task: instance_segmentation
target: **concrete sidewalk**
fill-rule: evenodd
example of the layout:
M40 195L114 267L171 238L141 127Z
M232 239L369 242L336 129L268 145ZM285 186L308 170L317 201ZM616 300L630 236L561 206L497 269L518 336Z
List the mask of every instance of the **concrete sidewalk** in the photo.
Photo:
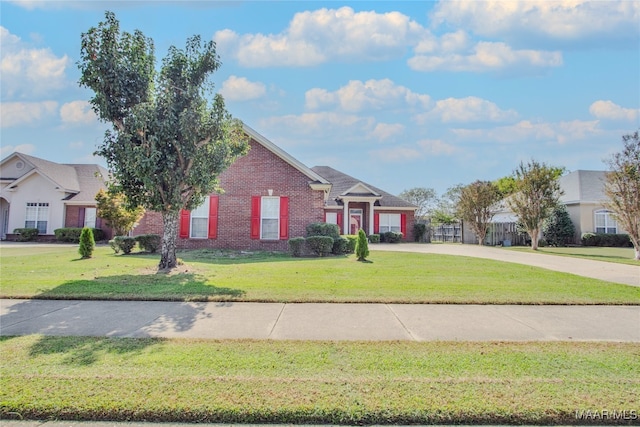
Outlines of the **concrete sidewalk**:
M156 337L222 339L323 340L402 340L421 341L444 340L477 341L509 340L514 341L611 341L640 342L640 306L576 306L377 304L292 304L270 303L195 303L171 302L17 300L0 300L0 335L38 334L64 336Z

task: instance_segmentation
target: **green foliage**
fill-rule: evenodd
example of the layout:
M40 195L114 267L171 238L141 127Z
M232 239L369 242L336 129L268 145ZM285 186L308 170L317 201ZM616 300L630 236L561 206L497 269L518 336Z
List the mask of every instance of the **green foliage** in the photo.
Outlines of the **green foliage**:
M456 207L457 211L457 216L467 223L472 229L476 235L478 240L478 244L483 244L491 220L495 213L496 207L496 203L501 199L501 195L496 185L489 181L482 181L478 180L466 186L461 189L459 201Z
M18 228L14 229L14 234L18 235L18 241L23 242L32 241L36 240L37 236L38 236L39 232L37 228Z
M340 236L338 238L334 240L332 251L333 255L342 255L346 254L351 253L349 249L349 241L346 237Z
M427 225L423 223L414 223L413 229L414 237L414 241L417 242L421 242L424 238L427 232Z
M116 243L115 239L112 239L108 241L108 243L110 247L114 252L115 254L119 254L120 252L120 248L118 244Z
M332 224L322 222L318 223L312 223L307 225L306 228L307 237L312 236L329 236L336 240L340 235L339 228L337 224Z
M415 218L423 218L428 216L433 209L437 198L436 191L432 188L418 187L403 191L397 196L400 198L418 207L415 213Z
M137 243L135 237L123 236L116 236L113 240L115 245L125 254L130 254L135 247Z
M318 256L322 257L327 255L331 253L333 248L334 243L334 239L329 236L310 236L305 239L306 246L310 249L309 250Z
M146 235L141 235L134 237L139 246L141 250L151 253L156 253L160 248L162 243L162 239L160 235L156 234L144 234Z
M458 184L447 189L447 190L439 199L436 207L431 214L431 220L432 224L437 225L448 224L446 225L457 223L459 219L456 212L456 207L460 199L460 194L464 186L462 184Z
M380 243L381 238L380 234L370 234L369 237L369 242L372 243Z
M614 247L633 247L629 234L591 233L583 233L581 237L582 245L585 246Z
M358 235L346 235L343 237L347 238L348 242L348 253L352 254L353 252L354 254L357 243Z
M304 251L305 239L304 237L295 237L288 240L289 250L290 254L294 257L301 257Z
M80 59L78 63L81 72L80 85L93 90L94 96L90 102L100 119L112 125L96 153L103 157L113 175L112 190L125 196L129 204L162 213L165 226L160 269L170 269L178 265L175 250L180 209L193 209L201 204L205 196L219 190L219 175L248 150L248 140L241 122L233 119L226 109L222 96L216 94L211 102L207 97L210 87L210 76L221 66L214 41L203 43L199 36L189 37L183 50L172 45L157 72L156 68L153 41L137 31L132 34L120 31L119 23L112 12L107 12L104 22L82 34Z
M565 246L572 242L575 232L575 228L567 211L564 205L560 204L555 207L551 215L544 223L543 232L546 243L550 246L558 247Z
M516 180L514 176L510 175L511 176L502 177L494 181L493 182L497 189L500 194L501 198L504 198L511 194L515 192L516 188Z
M381 242L386 243L398 243L402 241L403 237L403 233L399 232L385 232L380 235L381 237Z
M80 243L80 238L83 228L77 227L68 227L54 230L54 233L58 241L69 243ZM91 228L93 235L94 241L100 241L104 240L105 236L103 229Z
M358 261L366 261L366 259L369 255L368 243L366 234L363 229L360 229L358 233L357 243L356 244L355 251Z
M81 232L79 242L79 247L78 251L83 259L91 258L95 247L95 242L93 233L91 229L87 227L84 227Z
M133 228L136 223L143 217L145 210L142 206L131 208L129 203L126 199L125 195L121 193L117 193L112 188L108 193L102 189L96 194L95 199L97 203L97 215L107 221L107 223L113 230L115 235L127 235Z

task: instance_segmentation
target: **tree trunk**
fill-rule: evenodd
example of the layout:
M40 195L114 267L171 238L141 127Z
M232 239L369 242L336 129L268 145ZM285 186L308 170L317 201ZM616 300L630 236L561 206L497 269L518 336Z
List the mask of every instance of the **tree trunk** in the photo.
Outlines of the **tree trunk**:
M531 244L532 251L533 250L538 250L538 241L539 229L535 228L537 229L530 230Z
M163 224L164 230L162 239L161 258L159 266L159 270L171 270L177 266L176 247L176 243L178 231L179 212L170 211L168 212L163 212Z
M640 261L640 247L637 246L634 248L635 252L635 260Z

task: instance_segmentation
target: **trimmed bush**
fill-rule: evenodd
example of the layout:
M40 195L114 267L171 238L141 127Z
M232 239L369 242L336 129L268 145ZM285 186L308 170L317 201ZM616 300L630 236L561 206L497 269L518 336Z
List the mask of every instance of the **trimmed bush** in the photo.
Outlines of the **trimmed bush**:
M304 249L305 242L305 238L301 237L296 237L295 238L291 238L288 242L290 254L294 257L301 257L303 253Z
M337 224L322 223L312 223L308 225L307 224L306 229L307 237L314 236L331 236L334 240L341 236L340 235L339 228Z
M141 250L146 252L155 253L160 249L162 243L162 239L160 235L156 234L144 234L146 235L141 235L134 237L139 246Z
M86 227L81 230L79 245L79 253L83 259L91 258L93 251L95 247L95 242L92 230Z
M380 243L380 235L378 234L370 234L369 237L369 242L372 243Z
M68 227L54 230L54 233L58 241L70 243L80 243L80 236L82 232L83 228L75 227ZM102 229L91 228L92 234L93 234L94 242L104 240L105 235Z
M18 241L23 242L30 241L34 241L37 237L39 233L38 229L36 228L16 228L13 233L18 235Z
M116 246L125 254L130 254L137 243L135 237L121 236L116 236L113 240Z
M120 253L120 249L115 240L113 239L111 240L109 240L108 243L111 248L114 252L115 254L119 254Z
M343 236L349 241L348 248L348 252L346 253L351 253L349 254L355 253L355 249L357 244L358 235L345 235L347 236Z
M386 232L381 234L381 241L387 243L398 243L402 240L403 236L404 235L400 232Z
M581 237L583 247L584 246L616 247L631 247L632 245L629 235L625 234L616 234L594 233L583 233Z
M369 254L367 237L363 229L359 229L358 236L355 250L358 261L366 261L366 258Z
M340 236L336 239L335 239L333 244L332 253L335 255L343 255L349 253L349 240L345 237Z
M334 240L331 236L311 236L306 238L306 246L315 254L321 257L330 254L332 251Z
M424 238L427 232L427 225L423 223L415 223L413 227L414 235L414 241L417 242L421 242Z

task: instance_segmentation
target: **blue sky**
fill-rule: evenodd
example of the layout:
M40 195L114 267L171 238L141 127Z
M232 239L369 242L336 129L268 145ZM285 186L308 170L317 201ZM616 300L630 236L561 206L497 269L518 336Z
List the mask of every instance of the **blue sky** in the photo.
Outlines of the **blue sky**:
M101 159L91 156L107 127L96 119L88 104L91 93L77 85L81 34L104 19L104 10L114 11L124 31L139 29L154 40L159 61L171 45L183 47L187 38L197 34L216 41L223 65L213 78L217 89L224 95L230 112L308 166L328 165L395 194L412 187L432 187L441 195L448 187L478 179L491 180L510 174L520 161L532 159L572 169L605 169L604 159L622 147L621 136L640 128L640 1L561 1L335 2L83 1L4 1L0 1L1 158L15 150L61 163L103 163Z

